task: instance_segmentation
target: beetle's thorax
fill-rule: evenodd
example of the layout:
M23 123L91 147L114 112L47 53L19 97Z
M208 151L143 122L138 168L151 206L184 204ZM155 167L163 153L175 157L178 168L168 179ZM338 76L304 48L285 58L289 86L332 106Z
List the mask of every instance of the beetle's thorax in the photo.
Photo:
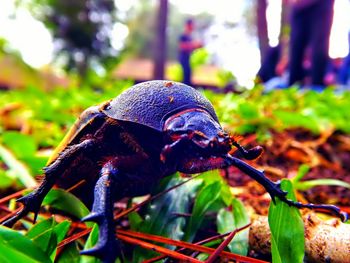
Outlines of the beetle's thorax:
M185 139L186 140L191 141L193 145L195 145L198 150L203 149L207 149L213 152L213 150L218 151L227 152L231 147L231 140L229 136L224 132L218 122L213 119L209 113L202 109L195 108L197 109L188 109L175 114L166 120L163 129L171 143L176 141Z

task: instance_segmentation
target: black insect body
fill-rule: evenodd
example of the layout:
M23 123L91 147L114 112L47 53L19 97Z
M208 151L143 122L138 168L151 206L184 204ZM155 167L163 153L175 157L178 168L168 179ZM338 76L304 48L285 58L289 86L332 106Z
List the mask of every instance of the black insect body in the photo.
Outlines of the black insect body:
M79 188L78 196L86 203L92 205L91 213L82 221L95 221L99 226L99 239L97 245L89 250L82 251L82 254L93 255L101 258L103 262L113 262L119 255L120 250L115 235L115 228L113 220L113 203L122 198L148 194L160 179L178 171L190 174L226 167L233 165L259 182L274 199L276 197L292 206L325 209L346 220L347 215L334 206L306 204L286 200L286 193L280 189L279 185L266 178L263 173L255 169L241 160L229 154L230 149L235 145L245 159L255 159L261 154L262 148L258 146L248 150L239 145L233 138L223 131L212 105L203 95L191 87L180 83L165 81L150 81L133 86L114 99L84 111L55 152L44 169L45 179L36 190L18 200L24 205L22 210L2 224L10 226L30 212L38 213L43 199L54 185L65 188L70 187L82 181L86 182Z

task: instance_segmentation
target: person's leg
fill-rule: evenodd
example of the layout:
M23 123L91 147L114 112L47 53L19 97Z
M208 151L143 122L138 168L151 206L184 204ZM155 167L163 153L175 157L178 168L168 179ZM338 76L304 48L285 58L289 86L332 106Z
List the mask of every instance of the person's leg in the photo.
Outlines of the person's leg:
M324 85L324 78L329 61L329 57L328 53L329 49L329 40L333 18L333 6L334 0L321 0L315 7L313 11L312 18L312 29L311 42L312 60L311 77L312 85Z
M183 83L191 86L192 85L191 78L192 73L191 70L190 61L188 60L186 60L181 62L183 70Z
M340 84L345 85L347 84L350 77L350 51L348 55L348 56L344 58L340 69L339 72L338 77L337 79Z
M296 12L292 12L291 17L291 33L290 40L289 63L289 85L293 85L297 82L302 81L304 77L303 62L304 55L305 51L308 41L309 37L309 32L308 13L309 9L304 10Z

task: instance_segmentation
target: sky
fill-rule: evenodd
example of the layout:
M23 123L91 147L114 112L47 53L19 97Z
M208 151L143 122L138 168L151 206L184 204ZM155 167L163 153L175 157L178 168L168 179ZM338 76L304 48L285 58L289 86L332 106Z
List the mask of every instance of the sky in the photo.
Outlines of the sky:
M216 42L207 43L206 47L210 50L218 50L222 51L218 56L218 60L223 68L231 70L238 79L241 85L250 86L253 78L259 67L259 52L257 44L258 43L245 34L244 29L238 26L234 34L228 34L222 26L223 21L228 21L236 23L241 22L242 12L247 1L243 0L235 0L232 6L232 0L193 0L189 1L179 0L168 0L182 12L190 14L198 14L202 12L207 12L213 14L216 18L216 22L211 30L217 35ZM29 12L23 9L18 10L15 19L13 18L14 0L1 0L0 19L0 36L6 38L14 49L19 50L23 58L28 64L38 68L50 63L52 59L53 48L52 39L49 33L41 23L32 18ZM330 57L345 57L349 49L347 37L350 26L350 0L335 0L335 12L333 25L330 42ZM276 45L279 31L280 7L281 0L269 0L269 7L267 11L267 17L269 21L269 36L271 45ZM126 37L128 33L127 28L121 24L117 24L114 29L114 34L119 38L112 40L113 45L119 50L122 46L120 36ZM126 10L131 6L137 3L139 0L117 0L119 10Z
M18 10L16 17L13 17L14 3L16 1L10 0L1 0L0 17L0 37L7 39L11 46L20 52L24 60L33 67L40 67L51 62L53 50L52 38L50 34L42 23L34 19L29 12L23 9Z

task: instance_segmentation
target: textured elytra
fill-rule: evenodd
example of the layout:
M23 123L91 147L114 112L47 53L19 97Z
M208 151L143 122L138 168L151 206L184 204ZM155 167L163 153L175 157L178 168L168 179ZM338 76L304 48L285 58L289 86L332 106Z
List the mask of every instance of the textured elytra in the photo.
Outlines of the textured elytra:
M157 130L161 131L167 118L182 110L199 108L205 110L212 116L214 120L218 121L218 119L212 105L200 92L189 86L178 82L164 81L157 80L155 81L150 81L138 84L133 86L111 101L109 105L107 105L103 111L108 117L119 120L139 123Z
M79 133L84 132L84 129L88 126L94 121L97 116L102 115L99 110L99 106L91 106L82 113L70 129L58 146L57 146L47 162L47 165L51 163L58 157L59 153L65 149L79 134Z

